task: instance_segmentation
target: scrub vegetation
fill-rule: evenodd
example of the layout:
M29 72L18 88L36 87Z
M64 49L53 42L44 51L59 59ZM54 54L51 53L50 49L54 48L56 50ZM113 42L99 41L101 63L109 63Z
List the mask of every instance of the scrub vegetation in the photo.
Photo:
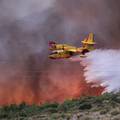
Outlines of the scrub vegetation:
M55 103L46 103L42 105L38 106L39 105L28 105L24 103L23 103L19 105L12 104L7 106L2 106L0 109L0 120L104 120L116 120L120 118L120 92L116 92L118 93L106 93L100 96L84 96L79 99L75 99L63 101L65 102L61 104Z

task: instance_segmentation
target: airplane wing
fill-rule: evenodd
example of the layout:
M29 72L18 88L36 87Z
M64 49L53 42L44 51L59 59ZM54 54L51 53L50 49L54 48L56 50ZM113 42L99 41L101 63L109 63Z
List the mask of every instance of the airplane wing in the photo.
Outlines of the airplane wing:
M83 49L81 48L69 48L69 49L65 51L67 51L75 53L77 53L80 52L78 53L82 52Z

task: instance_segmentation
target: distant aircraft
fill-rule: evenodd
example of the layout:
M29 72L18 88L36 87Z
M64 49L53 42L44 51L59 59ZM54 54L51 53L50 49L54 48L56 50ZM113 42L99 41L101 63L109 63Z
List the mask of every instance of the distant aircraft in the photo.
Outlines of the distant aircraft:
M95 49L94 47L95 43L94 39L94 35L95 34L91 33L82 41L82 47L78 48L77 47L66 44L57 44L56 42L52 41L49 42L49 46L50 46L49 50L51 50L51 53L49 54L49 58L54 59L62 59L69 58L76 55L81 55L79 56L83 58L86 57L86 53L87 53Z

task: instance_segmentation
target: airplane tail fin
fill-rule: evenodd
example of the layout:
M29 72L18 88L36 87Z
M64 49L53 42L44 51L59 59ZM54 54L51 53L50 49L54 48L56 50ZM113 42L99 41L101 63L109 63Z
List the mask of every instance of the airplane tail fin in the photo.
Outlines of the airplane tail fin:
M94 34L93 33L89 33L88 37L83 40L82 43L84 48L89 50L93 50L94 48L95 43L96 45L94 38Z
M94 34L92 33L90 33L87 38L85 38L82 42L83 44L94 45L95 43L94 38Z

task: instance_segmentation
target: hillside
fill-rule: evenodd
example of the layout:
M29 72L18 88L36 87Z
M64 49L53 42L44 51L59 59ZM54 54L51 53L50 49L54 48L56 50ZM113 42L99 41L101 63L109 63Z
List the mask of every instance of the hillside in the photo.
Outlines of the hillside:
M0 108L0 120L40 120L120 120L120 92L116 93L106 93L102 95L97 97L93 96L86 96L82 97L78 100L66 100L63 104L53 103L49 104L47 103L40 106L34 105L26 105L25 103L19 104L21 105L16 105L4 106Z

